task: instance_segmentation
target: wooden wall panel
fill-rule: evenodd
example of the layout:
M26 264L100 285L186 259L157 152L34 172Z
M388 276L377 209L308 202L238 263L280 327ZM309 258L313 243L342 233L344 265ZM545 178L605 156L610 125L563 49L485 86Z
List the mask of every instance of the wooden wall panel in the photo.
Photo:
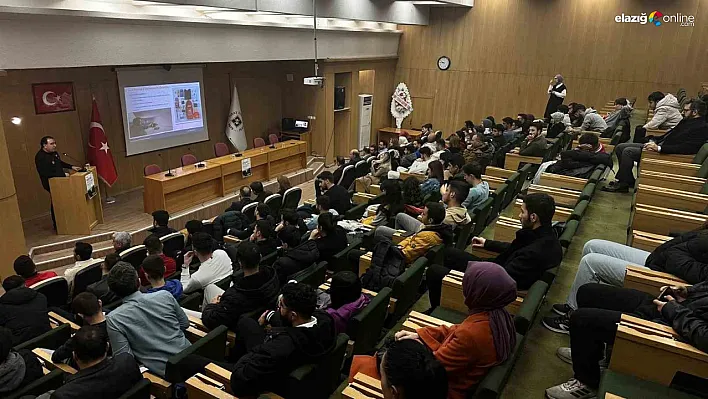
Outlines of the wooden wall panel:
M0 280L14 274L13 266L14 258L26 252L24 234L20 214L13 176L11 172L9 159L8 146L2 125L0 123L0 220L2 220L2 229L0 229Z
M638 97L638 107L646 107L646 95L655 90L674 92L680 87L686 88L690 97L696 95L701 81L708 80L708 28L703 21L708 20L708 2L696 0L678 2L609 0L583 1L498 0L477 2L471 10L432 7L429 26L398 26L404 32L400 44L395 80L407 83L413 97L414 113L403 122L405 127L419 127L421 123L432 122L435 128L449 133L461 126L464 120L470 119L478 123L489 114L499 119L522 112L542 116L547 100L546 89L549 81L557 72L564 75L568 88L567 102L575 101L598 106L619 96ZM614 21L614 15L648 13L658 9L665 14L695 15L696 27L684 27L671 23L660 26L618 23ZM451 68L447 71L439 71L435 62L442 54L451 58Z

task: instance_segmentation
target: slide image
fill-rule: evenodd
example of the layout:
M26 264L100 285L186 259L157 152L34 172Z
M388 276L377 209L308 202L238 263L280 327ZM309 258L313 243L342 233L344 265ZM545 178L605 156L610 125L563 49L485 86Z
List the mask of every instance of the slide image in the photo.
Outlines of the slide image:
M160 108L162 109L157 109L142 111L138 111L128 115L130 132L130 138L132 139L173 131L172 112L171 108Z

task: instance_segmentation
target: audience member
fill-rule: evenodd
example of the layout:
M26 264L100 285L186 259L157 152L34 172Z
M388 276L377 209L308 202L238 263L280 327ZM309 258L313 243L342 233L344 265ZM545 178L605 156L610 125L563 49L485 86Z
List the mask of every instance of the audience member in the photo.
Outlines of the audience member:
M380 154L388 151L388 144L384 141L383 140L378 142L378 153Z
M506 144L507 140L503 134L504 130L504 128L501 124L497 124L492 127L492 140L495 147L496 148L500 148Z
M665 134L658 137L651 137L651 141L644 144L636 143L626 143L620 144L615 148L618 158L619 168L616 181L610 183L608 187L603 187L603 191L627 193L635 184L635 178L633 172L634 162L640 163L642 151L652 151L664 154L696 154L704 143L708 140L708 125L705 118L706 114L706 103L700 100L692 100L683 106L683 120Z
M281 222L276 226L275 231L278 232L283 228L289 226L293 226L299 231L300 235L302 235L308 232L308 227L307 225L297 212L290 209L281 209Z
M604 119L598 114L596 110L591 107L589 108L582 104L576 104L575 111L579 118L582 118L582 122L579 128L574 129L577 131L586 131L603 132L607 129L607 125Z
M431 161L431 156L433 151L428 147L421 147L419 151L420 153L420 158L416 159L408 169L402 168L399 167L399 172L405 172L417 174L423 174L427 172L428 166Z
M109 253L105 258L101 266L102 276L100 280L92 284L88 285L86 291L93 294L105 304L110 304L119 300L119 298L108 288L108 276L110 271L120 260L119 254L114 253Z
M518 154L523 156L542 157L544 156L547 150L547 142L546 138L542 133L543 125L539 122L532 122L529 127L529 132L525 139L521 143L519 149L514 149L509 152L513 154Z
M75 243L74 256L75 261L74 265L66 269L63 275L72 289L74 279L77 273L88 266L96 262L97 261L91 258L93 248L90 244L79 241Z
M318 228L312 231L310 235L310 240L314 240L317 246L320 256L319 261L330 260L333 256L347 247L348 243L346 231L335 223L333 215L326 213L319 216L318 221Z
M462 151L462 145L461 140L459 136L455 134L451 135L449 141L448 151L453 154L460 154Z
M117 232L113 234L113 246L116 253L119 254L123 251L130 248L132 244L132 238L129 232Z
M421 126L421 134L420 138L423 139L427 142L427 136L432 133L433 133L433 126L431 123L427 123Z
M462 206L462 203L468 198L470 187L465 183L457 181L453 181L441 188L442 194L442 200L446 207L446 214L443 223L451 225L454 228L465 225L471 222L471 219L467 211L467 208Z
M512 316L508 313L505 307L516 300L516 283L501 266L490 262L470 262L463 277L462 288L465 304L469 310L467 318L461 323L450 327L423 327L414 332L402 331L396 333L396 340L420 340L429 348L447 371L449 390L448 398L465 399L467 393L482 380L490 368L505 361L512 355L516 342L516 333Z
M13 334L9 329L0 326L0 395L4 396L27 386L43 376L42 366L37 358L30 350L24 350L16 351L12 348L15 344Z
M430 350L417 340L406 339L391 343L383 355L380 366L381 383L384 399L442 399L451 398L448 388L448 379L446 371Z
M349 158L347 164L348 165L356 166L357 163L362 160L362 159L358 150L353 148L350 152Z
M435 149L433 153L432 155L431 153L431 160L439 160L444 153L449 153L446 149L446 143L444 139L441 138L435 141Z
M108 338L102 329L94 326L84 326L73 337L74 344L73 357L78 365L79 371L75 374L66 376L65 383L51 394L51 399L78 399L94 397L116 399L121 397L143 378L135 359L130 353L121 353L109 358L108 353L109 348Z
M464 158L460 153L449 155L449 160L447 161L446 168L445 172L446 182L457 180L458 181L465 181L463 172L462 168L465 163Z
M516 137L516 133L514 124L514 120L510 117L506 117L502 119L502 124L504 128L503 135L505 142L509 142L513 141Z
M277 179L279 189L277 193L284 197L285 191L286 191L291 188L292 188L292 184L287 176L283 175L279 175Z
M289 281L289 277L315 263L319 258L319 252L316 241L310 240L301 243L301 235L294 226L287 226L278 232L278 238L282 241L283 251L281 255L273 262L273 267L278 275L278 281L283 282Z
M549 173L558 174L586 179L590 177L598 165L605 165L612 168L612 160L610 154L605 153L604 146L601 144L597 135L592 133L585 133L578 139L579 145L574 149L561 152L559 161L553 160L545 162L540 166L533 180L533 184L539 184L542 173Z
M146 248L148 256L153 255L160 257L164 266L164 272L163 277L166 278L173 275L176 271L176 261L170 257L167 256L162 252L163 248L163 244L157 236L152 234L144 240L143 244ZM146 274L141 268L139 271L140 280L142 286L150 285Z
M645 138L647 129L657 129L664 130L671 129L678 125L685 116L682 116L682 109L677 99L674 95L669 93L665 94L659 91L651 93L648 97L648 105L649 109L655 111L651 120L642 126L635 127L634 142L644 144L648 140Z
M565 113L564 115L561 111L556 111L550 115L549 123L547 129L546 134L546 138L549 139L557 138L561 133L566 131L570 128L564 122Z
M251 242L255 243L260 252L261 256L269 255L278 250L279 242L275 235L273 227L267 220L258 220L255 224L254 232L250 238Z
M442 164L439 160L434 160L428 164L428 169L426 174L427 178L424 182L420 184L421 195L422 194L424 198L430 194L439 192L441 187L445 180L444 176L444 172Z
M205 233L196 233L193 237L193 251L187 252L184 256L184 264L189 265L195 255L199 259L200 263L199 269L190 275L189 268L185 266L182 270L181 277L181 281L183 288L183 292L187 294L202 289L208 285L215 283L227 277L232 275L233 272L231 260L226 252L220 249L214 250L211 237Z
M347 160L345 157L341 156L337 156L335 160L337 167L333 173L333 180L335 184L338 184L342 176L344 168L347 166Z
M21 255L15 259L13 266L15 272L24 279L25 286L30 287L36 283L58 276L55 272L52 271L38 272L34 261L27 255Z
M167 291L174 296L175 299L180 299L182 295L183 291L182 283L177 279L165 280L166 269L163 259L158 255L148 255L143 261L141 265L141 271L143 271L146 276L149 286L146 290L147 293L151 293L159 291Z
M380 226L391 226L397 214L404 211L404 199L402 195L401 187L397 180L385 180L381 185L381 190L382 196L381 203L377 206L375 216L372 218L365 218L362 223L370 225L375 227ZM416 185L420 186L417 179L414 177L410 178L416 180Z
M242 315L260 309L265 309L274 305L278 295L279 283L276 273L271 266L259 266L261 255L257 246L249 242L243 242L237 248L237 258L241 271L234 274L232 286L218 296L209 304L204 307L201 316L204 325L211 329L223 324L233 331L237 330L238 322Z
M324 171L318 175L318 179L320 179L320 187L325 195L329 198L329 202L330 208L336 210L338 214L344 215L351 207L351 202L349 194L346 188L338 185L334 181L332 173L328 171ZM388 155L384 156L388 158ZM376 184L372 182L371 184Z
M414 207L418 208L423 206L423 196L420 187L420 183L418 179L412 176L405 179L401 187L403 203Z
M94 294L88 292L84 292L77 295L73 300L71 304L73 312L83 320L83 325L96 326L107 339L107 329L106 320L103 312L102 303ZM67 363L75 367L76 363L72 356L74 349L74 339L72 336L63 344L52 353L51 359L53 363Z
M184 252L186 252L192 249L192 239L194 234L204 232L203 222L200 220L190 220L185 223L185 228L187 231L187 236L186 238Z
M416 145L419 141L414 141L414 142L404 147L403 148L403 155L400 160L400 167L407 169L410 168L417 159L420 154L417 151Z
M250 183L250 187L253 194L255 195L254 202L263 203L264 201L271 193L265 191L262 182L258 181L253 181L255 182Z
M465 271L470 261L491 261L503 267L516 282L519 290L527 290L533 283L541 278L545 270L553 268L559 265L563 256L561 244L551 226L553 215L555 211L555 202L551 196L541 193L533 193L526 196L522 205L519 217L523 228L516 232L516 238L510 243L501 242L474 236L472 243L473 247L486 249L500 254L495 259L482 259L462 250L446 247L444 255L444 266L436 265L429 266L426 276L431 306L431 310L440 305L440 299L442 280L451 270Z
M494 156L495 147L488 138L484 136L484 134L478 132L472 136L472 138L463 155L464 155L465 163L471 163L476 162L485 167L490 164Z
M317 197L315 206L316 214L313 214L311 218L306 221L307 230L310 231L317 227L317 221L319 214L328 212L337 217L340 214L334 209L330 208L330 198L324 194L323 196Z
M148 230L151 234L155 235L159 238L176 232L176 230L168 226L169 221L170 217L169 213L165 210L157 210L152 213L153 219L153 227Z
M341 271L332 276L329 293L329 303L325 310L333 319L336 334L346 333L349 321L353 317L366 307L369 303L370 299L366 294L362 293L362 286L358 275L350 271Z
M621 97L614 100L614 111L607 115L605 118L607 125L607 129L603 132L602 137L608 138L613 137L615 132L619 126L623 126L623 132L619 140L620 143L626 142L629 138L630 132L630 118L633 110L632 106L626 98Z
M17 275L8 277L2 282L2 286L5 292L0 298L0 327L4 327L10 330L12 334L12 346L14 346L36 337L50 330L48 311L47 298L39 292L25 286L25 282L23 278Z
M471 215L475 210L479 209L484 202L489 198L489 187L488 182L482 180L482 167L477 163L471 163L463 166L464 180L471 186L466 199L462 202L461 206L467 209L468 213Z
M225 210L225 212L234 211L242 211L243 207L254 201L251 198L251 188L248 186L242 186L239 190L239 200L232 202L231 206Z
M188 318L173 296L168 291L160 291L150 294L143 294L138 290L139 284L138 274L134 267L124 262L119 262L109 273L108 283L111 290L122 299L123 303L106 316L108 333L114 357L123 353L132 354L136 361L160 376L164 376L167 359L190 346L184 332L189 326ZM202 242L201 237L195 237L195 246ZM206 262L203 262L200 271L204 266Z

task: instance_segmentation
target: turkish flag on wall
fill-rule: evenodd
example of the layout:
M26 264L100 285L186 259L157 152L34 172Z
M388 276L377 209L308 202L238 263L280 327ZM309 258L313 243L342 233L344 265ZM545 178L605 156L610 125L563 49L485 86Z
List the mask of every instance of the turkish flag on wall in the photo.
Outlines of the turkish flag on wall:
M94 97L93 102L92 114L90 126L88 146L88 157L90 164L95 166L99 176L109 187L113 185L117 179L117 173L106 135L103 127L95 98Z

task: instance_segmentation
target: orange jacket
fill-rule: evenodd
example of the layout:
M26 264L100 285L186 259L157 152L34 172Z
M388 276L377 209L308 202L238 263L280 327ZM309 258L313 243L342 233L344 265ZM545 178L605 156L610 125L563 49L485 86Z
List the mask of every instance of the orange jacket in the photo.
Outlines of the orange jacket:
M433 352L435 356L446 369L449 383L448 399L464 399L468 390L481 381L488 371L497 361L496 352L489 323L488 313L484 312L469 316L460 324L449 327L427 327L416 330L421 339Z

